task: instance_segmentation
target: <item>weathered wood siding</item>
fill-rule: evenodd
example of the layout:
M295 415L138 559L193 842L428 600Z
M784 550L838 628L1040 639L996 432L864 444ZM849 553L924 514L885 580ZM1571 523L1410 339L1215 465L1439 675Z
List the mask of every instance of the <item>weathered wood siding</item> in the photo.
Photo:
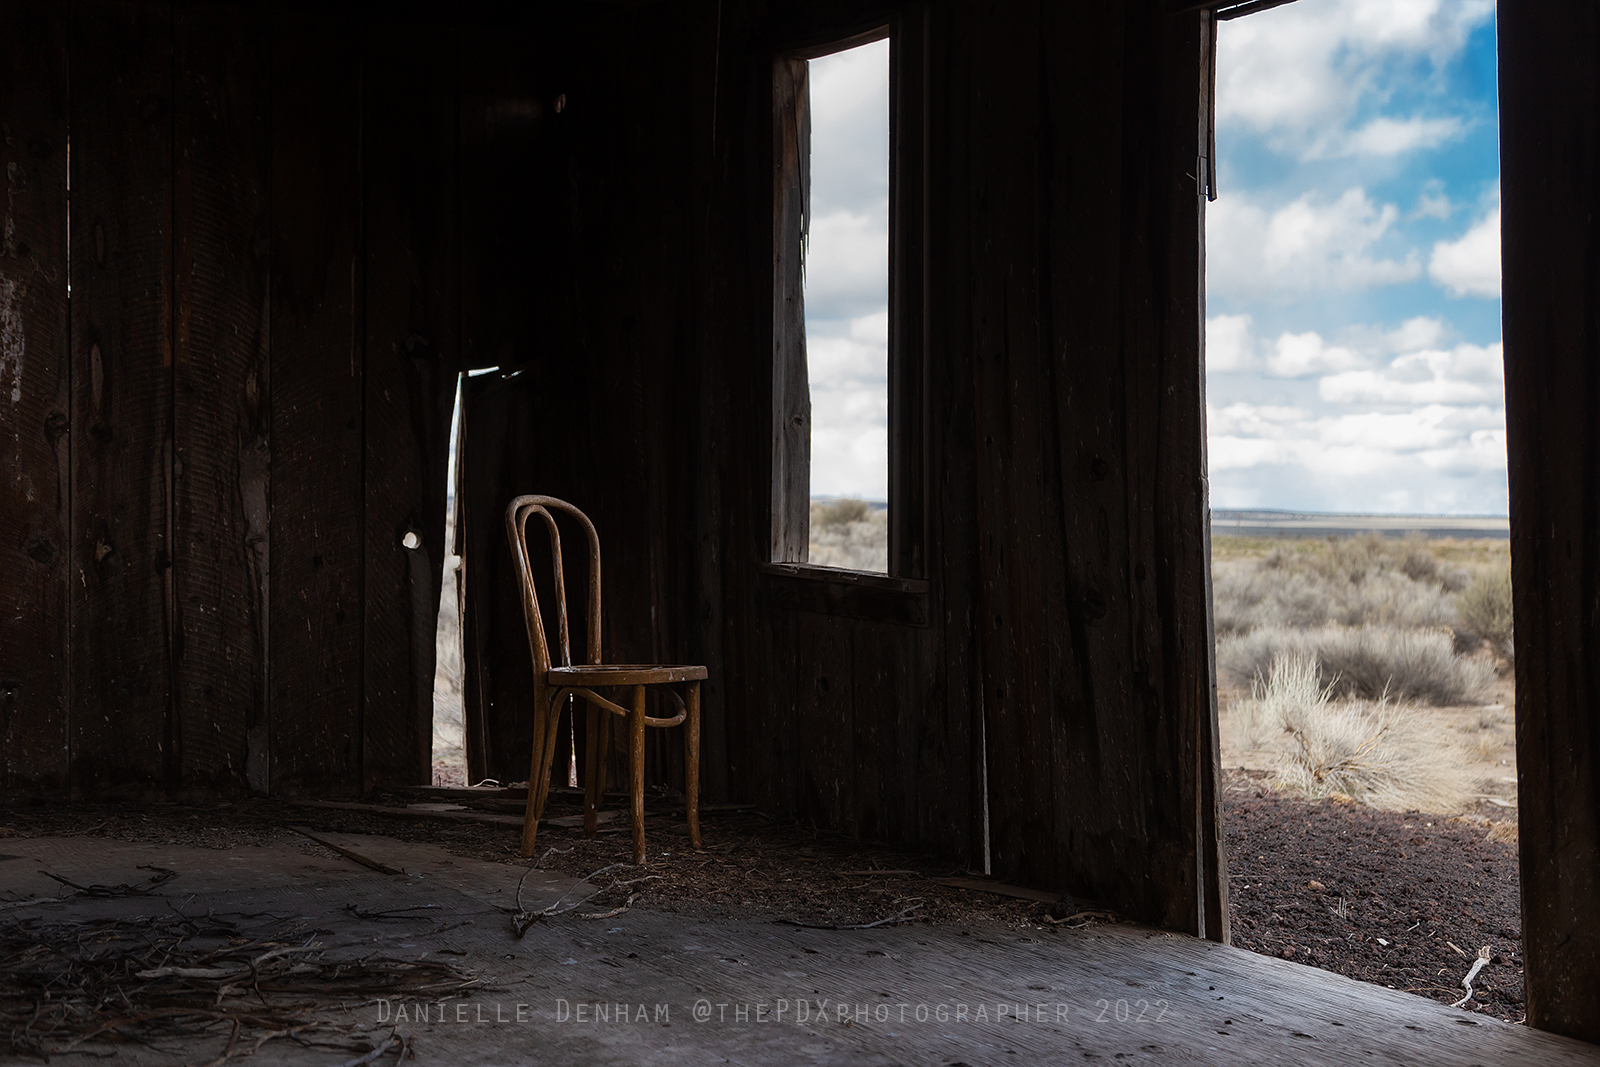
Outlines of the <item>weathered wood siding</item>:
M8 467L36 480L71 471L64 504L39 495L9 527L45 611L6 626L13 736L33 747L7 764L7 789L47 789L66 776L83 792L353 791L425 777L450 404L459 368L502 368L466 383L461 538L467 561L468 758L473 777L524 778L529 745L526 637L510 585L500 509L512 494L546 491L589 511L605 543L607 659L707 662L704 784L710 796L946 854L1013 879L1070 889L1175 927L1222 936L1220 855L1208 786L1214 764L1205 581L1198 152L1206 17L1136 0L1068 13L1049 3L694 3L460 11L415 4L373 21L354 8L84 2L59 21L27 3L30 80L6 90L7 121L32 123L50 148L27 159L56 197L25 201L54 290L32 288L24 373L34 434ZM795 176L774 142L774 60L887 28L893 33L894 577L858 583L773 563L774 268L799 229L775 217L775 193ZM64 325L65 247L48 241L50 212L64 231L64 171L48 171L66 113L73 123L72 310ZM652 734L652 776L681 782L677 737ZM76 73L50 95L52 54ZM13 647L58 653L13 668Z
M898 5L704 3L571 13L533 54L540 84L507 89L501 108L532 88L541 107L516 142L541 201L539 256L564 267L522 290L522 346L502 338L470 359L517 373L470 389L465 422L470 713L485 727L473 774L523 778L525 635L509 597L499 509L514 492L551 492L590 511L605 543L608 657L707 662L705 783L713 796L750 800L773 812L985 863L985 810L995 873L1098 897L1171 926L1225 936L1221 847L1210 780L1215 764L1206 570L1202 368L1201 192L1192 176L1202 134L1206 17L1133 0L1082 11L1045 3ZM861 588L767 565L786 528L774 519L774 319L784 162L774 138L774 57L886 26L894 29L896 372L896 479L896 580ZM525 190L488 190L473 210L523 223ZM482 311L486 340L508 319ZM675 778L674 752L662 750L659 774ZM530 282L537 268L506 263Z
M1499 11L1503 233L1503 306L1516 650L1516 694L1523 918L1528 1020L1534 1026L1600 1043L1600 853L1600 478L1600 166L1600 11L1588 3L1505 0Z
M381 23L298 6L76 0L73 4L0 3L0 153L6 165L5 242L0 251L0 389L7 390L0 509L0 701L4 717L2 793L146 796L307 790L344 791L426 779L450 409L458 369L456 147L460 108L454 31L405 19ZM413 552L401 540L414 529L422 542Z
M66 295L67 19L58 5L6 3L0 9L7 31L0 39L0 174L5 193L0 244L0 731L0 790L63 787L67 777L71 655L70 621L74 552L71 519L71 366Z

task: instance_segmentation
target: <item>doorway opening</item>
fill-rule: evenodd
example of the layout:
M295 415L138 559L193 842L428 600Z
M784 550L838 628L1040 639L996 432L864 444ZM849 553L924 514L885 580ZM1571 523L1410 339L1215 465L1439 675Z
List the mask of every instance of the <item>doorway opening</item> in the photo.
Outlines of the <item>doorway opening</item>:
M457 526L457 454L464 396L458 380L451 421L447 480L445 544L442 562L440 605L436 631L435 650L436 659L433 699L431 784L435 786L467 786L464 732L465 711L463 678L464 658L460 592L464 577Z
M1217 23L1215 113L1217 178L1207 220L1207 415L1213 516L1211 561L1231 927L1237 945L1518 1021L1523 1016L1504 393L1499 332L1499 208L1494 6L1490 0L1394 5L1380 16L1337 0L1298 0Z

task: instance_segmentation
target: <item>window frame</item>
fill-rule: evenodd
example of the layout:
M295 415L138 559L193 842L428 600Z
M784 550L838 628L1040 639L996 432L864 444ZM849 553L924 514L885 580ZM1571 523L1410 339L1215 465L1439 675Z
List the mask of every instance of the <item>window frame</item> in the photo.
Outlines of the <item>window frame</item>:
M782 586L776 601L799 609L925 625L926 605L903 600L926 596L927 574L925 244L926 104L925 17L917 10L900 12L861 32L775 50L773 57L773 248L771 526L770 552L763 570ZM805 339L802 245L808 224L810 128L807 62L884 38L889 41L889 142L888 357L889 571L885 574L809 564L810 456L811 417ZM806 584L837 587L806 590Z

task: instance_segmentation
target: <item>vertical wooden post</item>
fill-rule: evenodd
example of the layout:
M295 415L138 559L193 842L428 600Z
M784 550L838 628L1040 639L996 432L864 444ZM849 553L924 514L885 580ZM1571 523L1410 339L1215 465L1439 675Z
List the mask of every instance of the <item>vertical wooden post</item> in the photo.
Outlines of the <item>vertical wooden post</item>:
M180 6L174 19L174 146L173 573L177 639L172 663L175 718L183 787L201 793L267 792L266 688L270 445L269 304L269 117L268 16L242 7Z
M273 10L273 83L271 355L272 486L269 692L270 774L273 792L359 790L361 783L362 638L364 554L361 517L364 350L359 330L362 297L361 32L359 23L339 16L280 7Z
M1600 407L1600 61L1600 10L1586 0L1500 0L1498 31L1501 112L1503 315L1516 650L1516 704L1524 951L1529 1025L1600 1043L1600 780Z

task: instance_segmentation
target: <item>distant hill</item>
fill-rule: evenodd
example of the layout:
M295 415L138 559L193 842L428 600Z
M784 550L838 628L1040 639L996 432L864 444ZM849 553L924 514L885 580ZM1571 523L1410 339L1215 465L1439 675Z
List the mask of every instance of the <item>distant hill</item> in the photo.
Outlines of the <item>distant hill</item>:
M1502 516L1375 515L1303 512L1263 509L1257 510L1213 509L1211 523L1213 535L1285 537L1304 537L1349 536L1368 532L1386 536L1402 537L1416 532L1430 538L1491 539L1509 537L1509 519Z

